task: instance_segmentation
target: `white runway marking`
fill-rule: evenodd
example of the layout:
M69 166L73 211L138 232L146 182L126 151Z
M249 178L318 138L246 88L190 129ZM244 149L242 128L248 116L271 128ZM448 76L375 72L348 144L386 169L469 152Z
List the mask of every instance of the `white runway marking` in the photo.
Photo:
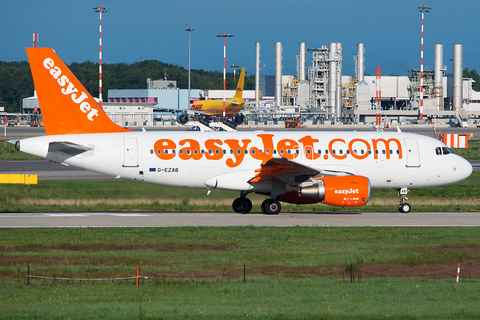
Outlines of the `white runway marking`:
M85 214L71 213L49 213L45 214L41 214L44 216L55 217L86 217L90 216Z

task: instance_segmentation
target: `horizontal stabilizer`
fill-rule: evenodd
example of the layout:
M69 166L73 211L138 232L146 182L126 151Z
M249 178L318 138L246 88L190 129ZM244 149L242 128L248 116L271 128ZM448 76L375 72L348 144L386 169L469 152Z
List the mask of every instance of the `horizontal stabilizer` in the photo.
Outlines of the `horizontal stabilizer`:
M90 146L85 144L78 144L66 141L57 141L55 142L50 142L48 152L63 152L67 154L71 154L76 155L93 149L94 148Z

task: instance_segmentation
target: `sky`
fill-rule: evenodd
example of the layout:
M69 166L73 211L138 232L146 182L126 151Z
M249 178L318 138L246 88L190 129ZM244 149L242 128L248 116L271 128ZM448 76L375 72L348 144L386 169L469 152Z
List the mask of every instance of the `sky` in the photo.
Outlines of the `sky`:
M39 47L52 47L66 63L89 61L99 62L99 14L92 9L100 4L110 9L102 15L102 63L132 63L152 59L188 68L188 33L185 29L187 25L195 29L191 33L191 68L209 71L223 71L223 39L215 36L223 32L231 33L233 37L227 39L227 72L233 72L232 63L246 68L247 74L255 74L255 42L261 42L261 75L275 75L275 42L283 42L283 74L296 75L296 56L299 51L299 42L305 42L308 49L328 46L330 42L341 42L343 47L343 75L354 75L354 56L357 52L357 43L365 43L365 74L375 75L375 66L382 66L382 75L407 75L407 69L420 69L421 30L422 22L418 6L427 5L432 9L425 14L424 33L424 68L434 70L434 44L444 44L444 62L448 73L452 73L453 44L463 44L464 58L463 66L480 71L480 44L478 40L480 4L479 0L431 0L423 3L416 0L277 0L273 1L259 0L232 1L228 0L105 0L101 3L87 0L29 0L9 1L3 0L0 4L0 61L27 61L25 47L33 46L33 33L38 31L40 35ZM307 68L311 63L311 54L307 52Z

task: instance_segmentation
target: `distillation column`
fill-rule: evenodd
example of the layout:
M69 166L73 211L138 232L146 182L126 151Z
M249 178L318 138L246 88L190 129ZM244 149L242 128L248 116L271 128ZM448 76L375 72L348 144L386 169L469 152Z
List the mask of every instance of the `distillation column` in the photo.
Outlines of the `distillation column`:
M462 100L463 78L463 45L459 44L455 44L453 47L453 109L458 112L462 105Z
M442 72L443 60L443 44L435 44L434 55L435 58L434 63L434 94L436 101L436 110L438 111L443 110L443 85L442 80L443 76Z
M281 42L276 42L275 45L275 100L276 106L281 106L282 104L282 67L283 69L282 61L283 57L282 56L283 47Z
M329 106L328 112L333 114L328 117L335 122L336 118L336 104L337 96L336 98L337 80L337 43L329 43L329 73L328 78L329 76L328 95L328 108Z
M337 81L336 100L336 120L338 121L342 116L342 43L337 43L337 60L338 58L337 65Z
M255 100L258 101L260 100L259 94L260 80L260 51L261 45L260 47L260 42L256 42L255 45Z
M309 101L310 96L309 91L309 84L306 78L306 43L302 41L299 45L299 80L297 93L298 95L298 105L302 108L306 108Z

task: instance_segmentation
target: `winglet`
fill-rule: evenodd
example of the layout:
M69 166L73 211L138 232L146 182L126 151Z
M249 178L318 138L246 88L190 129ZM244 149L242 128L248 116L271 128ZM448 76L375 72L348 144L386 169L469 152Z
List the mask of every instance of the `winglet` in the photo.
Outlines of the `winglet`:
M233 99L235 100L238 99L242 99L243 95L244 81L245 72L245 68L242 68L241 72L237 86L235 95Z
M93 98L79 81L53 50L49 48L26 48L29 61L47 136L48 135L73 134L98 133L126 132L130 131L114 123L99 106Z

